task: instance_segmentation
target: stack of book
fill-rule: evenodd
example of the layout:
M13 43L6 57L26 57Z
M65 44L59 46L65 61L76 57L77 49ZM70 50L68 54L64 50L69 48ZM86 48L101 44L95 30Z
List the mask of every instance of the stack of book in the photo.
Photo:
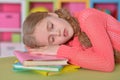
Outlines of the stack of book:
M14 53L17 59L18 60L14 62L13 66L13 70L16 71L27 71L31 70L31 71L39 73L46 76L58 74L65 72L71 71L75 71L79 68L81 67L77 66L76 66L68 64L68 59L60 57L45 55L34 55L27 52L18 51L14 51Z

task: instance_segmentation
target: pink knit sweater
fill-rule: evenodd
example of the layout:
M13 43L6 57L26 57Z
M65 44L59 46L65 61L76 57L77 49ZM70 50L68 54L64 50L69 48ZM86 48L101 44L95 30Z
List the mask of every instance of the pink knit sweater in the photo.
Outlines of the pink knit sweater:
M110 72L114 70L114 57L113 48L114 48L120 51L120 23L115 19L111 16L100 11L93 9L89 8L84 10L79 13L76 13L75 17L79 20L80 26L82 30L83 31L87 34L92 44L92 46L91 48L87 48L83 47L79 41L78 42L78 37L74 37L74 39L69 42L69 45L61 45L59 49L58 50L57 56L60 56L68 58L70 63L73 64L81 66L83 68L94 70L104 71L106 72Z

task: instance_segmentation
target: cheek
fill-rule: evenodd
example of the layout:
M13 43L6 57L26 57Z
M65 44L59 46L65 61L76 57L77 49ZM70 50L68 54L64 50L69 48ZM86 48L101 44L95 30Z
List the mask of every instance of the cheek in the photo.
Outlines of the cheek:
M64 37L59 37L61 38L56 38L55 44L64 44L68 39Z
M44 34L45 35L41 34L38 34L36 37L37 43L38 41L40 45L48 45L48 41L46 35Z

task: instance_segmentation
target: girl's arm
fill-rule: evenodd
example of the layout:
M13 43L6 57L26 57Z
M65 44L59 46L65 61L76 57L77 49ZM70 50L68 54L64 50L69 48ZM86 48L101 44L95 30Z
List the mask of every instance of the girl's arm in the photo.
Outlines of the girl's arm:
M47 46L43 47L35 48L26 47L27 51L32 54L36 54L47 55L56 55L57 53L57 51L59 47L59 45L56 45L52 46Z
M58 53L57 55L60 56L68 58L72 64L76 64L84 68L95 70L104 71L108 72L113 71L114 67L114 56L112 46L108 35L104 27L106 24L105 25L105 20L102 19L102 15L101 17L97 15L92 15L90 16L85 20L83 24L84 24L83 28L84 27L83 31L87 34L92 43L92 45L93 47L83 50L82 50L77 47L70 47L63 45L59 48Z

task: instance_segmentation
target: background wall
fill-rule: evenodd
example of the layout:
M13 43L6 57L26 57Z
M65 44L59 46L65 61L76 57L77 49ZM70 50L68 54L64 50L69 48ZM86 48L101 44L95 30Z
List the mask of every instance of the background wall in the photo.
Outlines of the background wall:
M14 56L13 55L13 51L17 49L21 50L25 50L24 49L22 42L21 35L22 37L22 24L26 16L31 12L42 11L46 11L50 12L60 8L66 8L73 14L75 12L77 12L83 10L83 9L91 7L91 8L95 8L111 15L120 21L120 0L0 0L0 57Z

